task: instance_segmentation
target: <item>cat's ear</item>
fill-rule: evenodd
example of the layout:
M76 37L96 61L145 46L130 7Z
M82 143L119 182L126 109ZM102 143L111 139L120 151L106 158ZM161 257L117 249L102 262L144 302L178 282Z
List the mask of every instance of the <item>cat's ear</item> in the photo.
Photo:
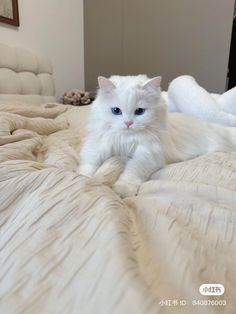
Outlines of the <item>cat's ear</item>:
M143 88L147 89L150 88L155 89L159 89L161 84L162 77L160 76L156 77L155 77L147 81L143 86Z
M115 85L108 79L102 76L99 76L98 79L98 84L100 89L109 90L107 91L114 89L115 87Z

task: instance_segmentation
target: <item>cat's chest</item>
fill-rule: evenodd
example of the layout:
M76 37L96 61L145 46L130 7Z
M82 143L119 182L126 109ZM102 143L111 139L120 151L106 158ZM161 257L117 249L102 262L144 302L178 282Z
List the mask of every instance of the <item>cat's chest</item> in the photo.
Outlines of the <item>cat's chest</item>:
M127 135L126 137L122 136L113 136L115 137L111 137L108 139L104 139L104 142L108 149L109 146L110 154L110 155L115 156L120 156L133 157L133 155L139 143L138 142L134 137L130 136L128 137Z

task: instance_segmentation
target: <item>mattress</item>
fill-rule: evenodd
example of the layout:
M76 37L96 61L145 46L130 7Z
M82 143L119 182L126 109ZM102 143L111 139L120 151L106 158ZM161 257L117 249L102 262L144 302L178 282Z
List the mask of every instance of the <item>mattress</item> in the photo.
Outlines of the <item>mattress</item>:
M166 313L170 314L215 313L235 313L236 305L236 236L235 232L236 212L236 153L213 153L191 160L170 165L157 172L152 179L142 184L137 196L121 199L110 187L122 170L123 164L114 158L106 162L93 178L79 176L76 171L79 163L79 150L86 131L86 124L89 107L76 107L60 105L23 106L25 105L0 105L0 294L0 313L30 313L123 314L128 313L143 314ZM207 295L200 294L199 289L202 284L219 284L225 287L224 295Z

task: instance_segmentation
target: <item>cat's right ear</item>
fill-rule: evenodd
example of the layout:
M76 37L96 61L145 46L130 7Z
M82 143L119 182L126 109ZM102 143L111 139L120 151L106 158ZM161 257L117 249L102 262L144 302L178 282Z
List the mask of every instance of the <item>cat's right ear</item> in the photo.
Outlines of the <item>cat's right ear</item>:
M160 76L156 77L155 77L151 79L150 79L144 84L143 88L149 89L150 88L156 90L160 88L162 77Z
M109 91L115 88L115 85L108 79L102 76L99 76L98 79L98 84L100 89L104 90Z

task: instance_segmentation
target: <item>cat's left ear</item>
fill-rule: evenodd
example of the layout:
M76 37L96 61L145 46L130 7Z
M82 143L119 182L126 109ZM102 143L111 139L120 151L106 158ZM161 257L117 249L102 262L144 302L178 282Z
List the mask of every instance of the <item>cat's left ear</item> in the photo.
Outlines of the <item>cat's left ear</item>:
M147 81L143 86L143 88L146 88L159 89L161 84L162 77L160 76L156 77L155 77Z

